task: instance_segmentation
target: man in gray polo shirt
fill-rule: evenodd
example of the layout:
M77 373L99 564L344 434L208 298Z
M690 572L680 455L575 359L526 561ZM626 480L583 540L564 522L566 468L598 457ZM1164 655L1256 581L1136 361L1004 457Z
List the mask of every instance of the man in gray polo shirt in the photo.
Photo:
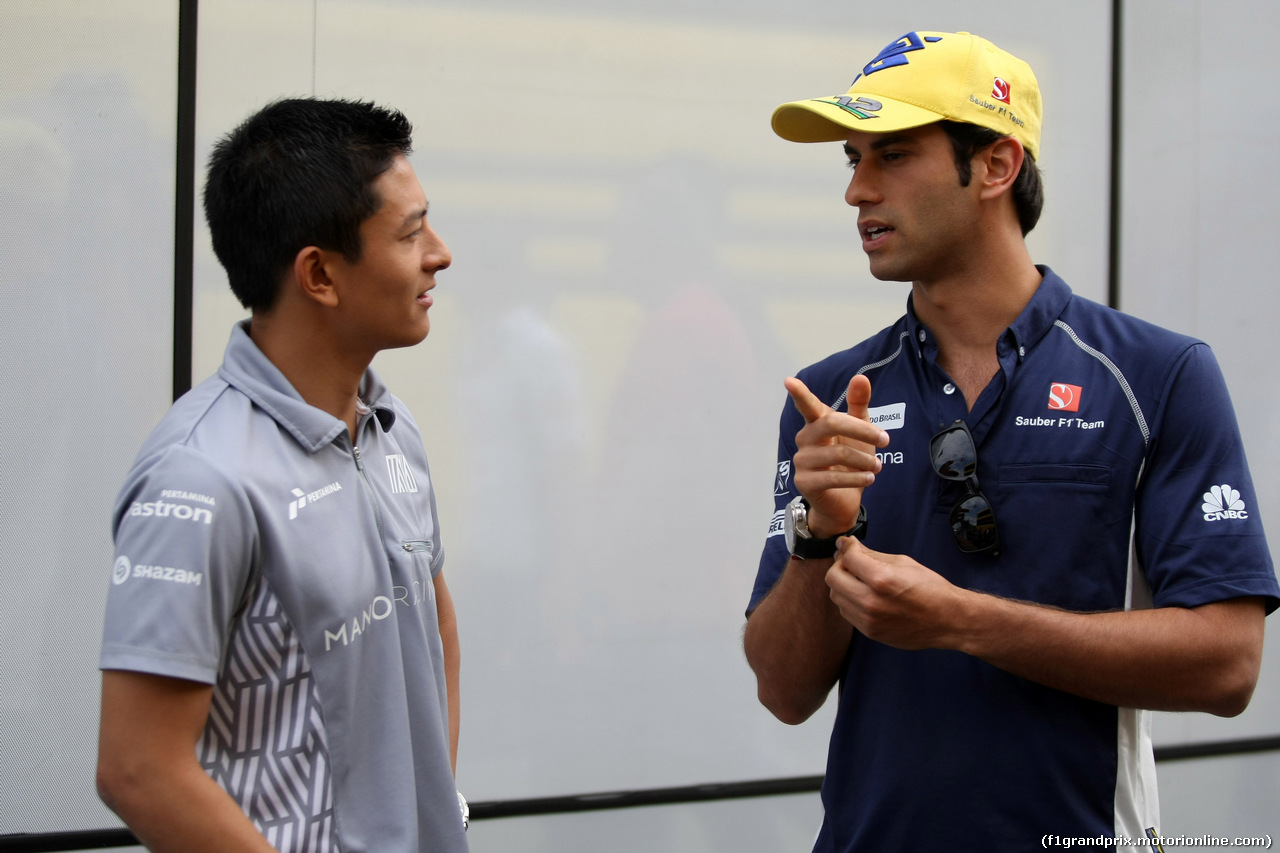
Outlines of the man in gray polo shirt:
M98 784L101 797L153 851L465 851L464 821L453 783L458 729L458 643L429 471L417 425L368 366L379 350L417 344L427 335L436 273L450 265L451 253L427 223L427 202L409 161L411 125L400 113L365 103L300 99L270 104L219 142L211 158L204 203L216 252L251 319L234 327L220 371L180 399L147 439L121 491L113 514L116 546L101 657L103 684Z

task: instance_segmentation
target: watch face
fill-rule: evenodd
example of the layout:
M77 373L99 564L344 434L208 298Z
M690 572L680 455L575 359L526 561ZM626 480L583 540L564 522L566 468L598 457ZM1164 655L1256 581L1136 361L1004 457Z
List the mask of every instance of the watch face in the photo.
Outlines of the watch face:
M796 549L798 515L806 512L806 508L802 502L803 498L798 497L786 505L784 513L784 530L786 546L789 553L794 554Z

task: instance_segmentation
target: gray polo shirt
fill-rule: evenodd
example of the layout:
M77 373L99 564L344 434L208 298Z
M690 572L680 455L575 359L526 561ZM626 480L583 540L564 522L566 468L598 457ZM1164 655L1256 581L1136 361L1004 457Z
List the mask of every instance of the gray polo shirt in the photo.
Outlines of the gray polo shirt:
M234 328L220 371L177 401L141 449L114 507L116 557L107 607L100 667L150 673L214 684L211 714L197 753L207 772L232 796L280 851L398 852L467 850L450 765L447 696L433 582L443 562L434 496L420 434L407 409L368 371L360 388L362 404L355 446L340 420L305 403L249 338L247 321Z

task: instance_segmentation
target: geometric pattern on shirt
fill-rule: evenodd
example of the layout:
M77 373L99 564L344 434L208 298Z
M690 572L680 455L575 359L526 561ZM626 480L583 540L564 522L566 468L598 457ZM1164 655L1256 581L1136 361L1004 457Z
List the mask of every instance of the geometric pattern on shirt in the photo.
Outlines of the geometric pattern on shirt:
M339 853L335 834L331 768L317 687L296 633L277 598L263 579L259 579L247 608L236 621L212 697L209 717L196 754L207 773L237 802L272 846L287 853Z

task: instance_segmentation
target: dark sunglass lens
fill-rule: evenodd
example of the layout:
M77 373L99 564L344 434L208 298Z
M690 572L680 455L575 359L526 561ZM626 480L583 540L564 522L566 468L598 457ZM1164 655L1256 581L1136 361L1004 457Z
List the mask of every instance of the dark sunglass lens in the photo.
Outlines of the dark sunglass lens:
M968 432L960 427L953 427L935 436L931 443L932 462L937 473L947 479L962 480L974 475L976 468L976 449Z
M962 550L974 552L989 550L997 546L998 540L994 513L991 506L983 495L971 495L956 505L951 514L951 526L954 537Z

